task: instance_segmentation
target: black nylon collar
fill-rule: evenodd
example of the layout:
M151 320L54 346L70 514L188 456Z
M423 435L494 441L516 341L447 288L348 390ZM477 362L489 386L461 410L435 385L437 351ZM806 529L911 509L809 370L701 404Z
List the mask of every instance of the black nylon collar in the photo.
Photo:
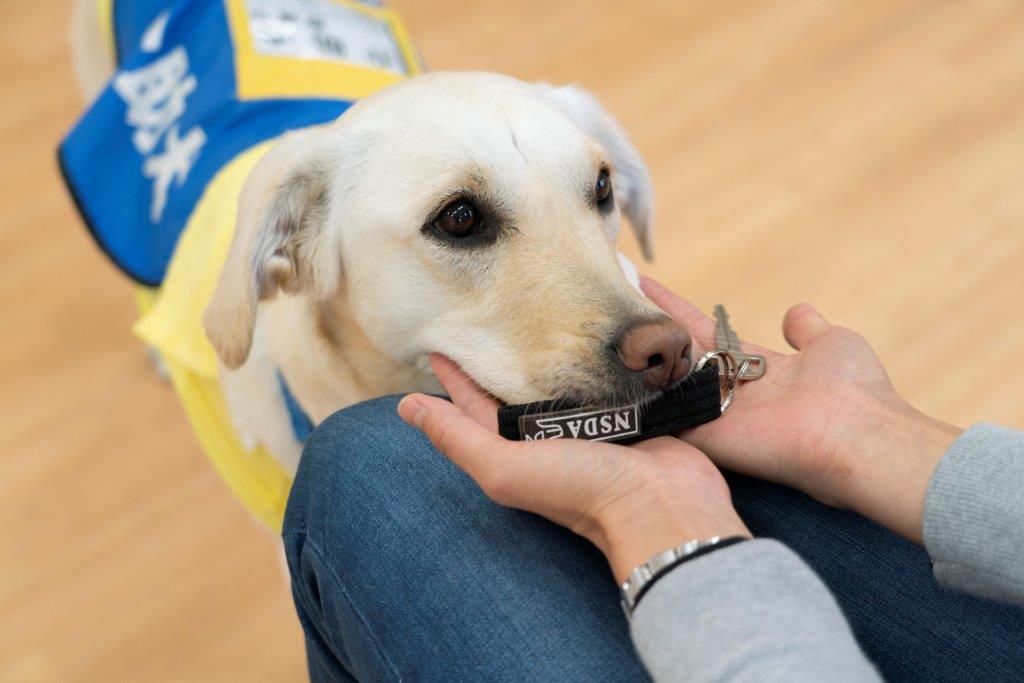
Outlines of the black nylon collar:
M498 412L499 433L509 440L532 440L563 437L623 443L630 443L654 437L674 434L680 430L709 422L721 416L721 386L717 363L707 363L703 369L692 373L649 401L612 408L597 408L568 404L564 401L547 401L501 407Z

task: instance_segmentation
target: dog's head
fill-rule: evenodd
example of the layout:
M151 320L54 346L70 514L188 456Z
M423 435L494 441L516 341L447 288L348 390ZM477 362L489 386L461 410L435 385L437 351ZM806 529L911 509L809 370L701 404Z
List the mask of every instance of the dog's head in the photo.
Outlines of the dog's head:
M334 124L288 135L257 164L241 194L237 232L218 287L205 316L206 331L227 366L237 367L247 360L259 301L282 292L304 296L327 311L342 305L375 349L394 360L411 363L431 352L443 353L459 363L481 386L506 402L522 402L570 396L598 403L629 401L661 388L689 370L689 336L628 283L613 249L622 214L628 218L647 257L651 251L652 192L647 169L620 128L592 97L577 88L530 84L483 73L433 73L405 81L357 103Z

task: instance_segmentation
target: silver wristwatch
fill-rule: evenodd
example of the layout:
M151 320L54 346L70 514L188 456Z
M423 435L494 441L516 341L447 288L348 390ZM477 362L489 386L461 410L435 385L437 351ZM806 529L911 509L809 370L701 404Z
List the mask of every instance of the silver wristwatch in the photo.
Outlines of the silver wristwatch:
M639 598L653 580L668 569L676 565L679 561L701 549L716 545L724 539L719 536L715 536L707 539L694 539L676 547L670 548L655 555L629 572L625 582L621 586L621 601L622 607L628 618L631 616Z

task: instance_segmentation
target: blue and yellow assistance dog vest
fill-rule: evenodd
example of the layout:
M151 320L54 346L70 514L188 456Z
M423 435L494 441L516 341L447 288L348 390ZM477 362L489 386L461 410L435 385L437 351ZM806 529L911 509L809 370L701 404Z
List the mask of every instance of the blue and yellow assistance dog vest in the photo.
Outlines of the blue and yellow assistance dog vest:
M230 420L219 383L217 358L202 328L201 317L221 271L234 232L239 191L249 172L277 137L290 130L332 121L356 100L423 69L399 17L376 1L364 0L99 0L101 29L113 53L117 69L109 83L60 146L58 157L66 183L95 241L125 274L136 282L141 316L134 331L160 352L200 442L229 487L259 520L279 530L292 478L263 447L245 449Z

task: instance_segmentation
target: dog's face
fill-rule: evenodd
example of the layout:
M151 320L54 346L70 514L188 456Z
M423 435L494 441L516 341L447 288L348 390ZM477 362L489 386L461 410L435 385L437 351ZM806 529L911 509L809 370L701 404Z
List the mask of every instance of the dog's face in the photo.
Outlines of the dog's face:
M623 212L630 220L646 253L650 250L651 191L647 171L622 132L592 98L577 89L527 84L493 74L436 73L412 79L359 102L333 125L288 136L260 161L242 192L236 238L205 321L210 338L229 367L244 363L250 345L257 301L278 291L307 296L320 311L344 309L377 350L394 360L412 363L431 351L445 354L460 364L484 389L512 403L569 396L603 404L635 399L677 378L688 369L689 339L627 281L613 247Z

